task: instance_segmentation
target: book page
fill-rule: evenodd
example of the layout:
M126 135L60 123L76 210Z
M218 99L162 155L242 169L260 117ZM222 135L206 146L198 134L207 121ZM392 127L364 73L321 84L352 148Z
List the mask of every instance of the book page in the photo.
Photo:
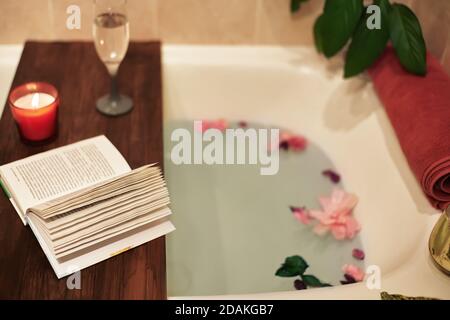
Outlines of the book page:
M99 136L32 156L0 167L0 175L14 198L21 211L24 212L31 207L49 201L111 178L131 171L131 169L121 154L105 136Z
M152 165L147 165L111 179L44 203L36 207L34 206L28 210L27 217L33 220L41 236L56 255L58 257L72 254L103 239L110 238L135 226L161 218L160 214L169 215L171 212L168 206L170 202L169 194L162 175L161 169Z
M59 215L64 212L80 209L98 202L109 199L140 187L139 185L148 182L154 181L157 179L161 180L160 176L161 172L159 168L149 168L152 166L145 166L129 172L87 187L44 203L29 209L42 218L45 219Z
M92 237L82 240L76 243L55 251L55 256L59 259L70 254L73 254L81 250L105 240L112 237L119 235L137 228L146 224L160 220L162 218L169 216L171 213L170 209L166 207L161 209L155 213L142 216L135 219L130 220L120 225L111 228L102 232L96 234Z
M58 278L59 279L73 273L75 267L80 270L117 255L168 233L172 232L175 228L168 218L164 218L131 230L96 244L73 256L69 255L60 260L58 260L48 245L39 233L33 219L38 219L30 215L30 226L35 234L38 241L49 261Z

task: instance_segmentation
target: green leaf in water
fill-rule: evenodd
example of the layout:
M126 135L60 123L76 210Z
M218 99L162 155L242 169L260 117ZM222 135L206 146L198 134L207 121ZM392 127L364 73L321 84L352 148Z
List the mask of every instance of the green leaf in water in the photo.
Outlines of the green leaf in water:
M309 287L330 287L331 285L326 283L322 283L318 278L313 275L301 275L302 281Z
M300 256L296 255L296 256L287 257L281 267L277 270L275 274L276 276L285 277L292 277L296 276L301 275L305 272L308 267L308 265L304 259Z

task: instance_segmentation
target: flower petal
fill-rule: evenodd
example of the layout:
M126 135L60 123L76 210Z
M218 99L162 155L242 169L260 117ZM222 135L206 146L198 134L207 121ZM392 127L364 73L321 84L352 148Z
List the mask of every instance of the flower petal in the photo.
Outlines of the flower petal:
M290 207L291 210L295 218L302 223L305 224L305 225L310 223L311 219L309 212L306 208Z
M336 184L340 182L341 178L339 174L338 174L334 171L330 169L322 171L322 175L323 175L329 178L332 182Z
M313 229L314 233L315 233L320 236L325 235L329 230L329 226L325 225L318 223L320 224L316 224Z
M347 232L345 226L341 225L332 225L330 228L332 233L336 240L342 240L346 238Z
M316 226L315 232L318 234L324 234L330 229L336 240L352 239L361 229L360 225L352 215L353 209L357 203L357 198L355 195L348 193L341 189L335 188L329 197L319 197L319 202L323 210L309 210L309 216L319 222Z
M307 140L303 136L297 135L296 136L292 136L288 141L290 148L295 151L302 151L306 149L307 145Z
M365 254L363 250L356 248L352 250L352 255L355 259L360 260L364 260L365 256Z
M282 131L280 134L279 143L280 149L287 150L291 149L292 150L297 152L302 151L307 147L308 142L306 138L300 135L295 135L290 133L286 131Z
M365 274L363 270L356 266L351 264L347 264L343 266L343 272L348 275L355 279L357 282L361 282L364 278Z
M328 215L324 211L316 210L309 210L309 215L313 218L317 220L322 223L323 223L328 219Z
M223 119L220 119L216 120L202 120L202 124L201 131L204 132L208 130L213 128L218 130L223 131L229 127L227 126L229 126L227 121Z
M351 239L355 237L358 232L359 232L361 228L358 222L352 217L348 217L345 225L346 227L346 234L347 238Z
M239 121L238 124L238 126L242 128L246 128L248 127L248 123L245 121Z

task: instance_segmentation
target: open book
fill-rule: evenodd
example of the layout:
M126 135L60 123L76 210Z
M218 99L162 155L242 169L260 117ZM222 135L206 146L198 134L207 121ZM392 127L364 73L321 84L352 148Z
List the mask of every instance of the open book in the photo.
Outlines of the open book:
M90 139L32 156L0 167L0 180L3 188L24 224L29 224L51 264L58 278L65 276L168 233L175 229L168 217L171 213L169 206L169 195L160 169L152 164L133 170L129 166L121 154L104 135Z

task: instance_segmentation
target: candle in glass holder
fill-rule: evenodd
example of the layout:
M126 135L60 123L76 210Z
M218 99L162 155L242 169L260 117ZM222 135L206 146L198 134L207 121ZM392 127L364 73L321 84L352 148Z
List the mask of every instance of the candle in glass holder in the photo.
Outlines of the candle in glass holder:
M55 87L47 83L37 82L23 84L13 89L9 97L9 103L12 114L18 126L20 134L24 139L32 141L39 141L48 139L55 134L57 123L57 114L59 103L59 98L58 93Z

